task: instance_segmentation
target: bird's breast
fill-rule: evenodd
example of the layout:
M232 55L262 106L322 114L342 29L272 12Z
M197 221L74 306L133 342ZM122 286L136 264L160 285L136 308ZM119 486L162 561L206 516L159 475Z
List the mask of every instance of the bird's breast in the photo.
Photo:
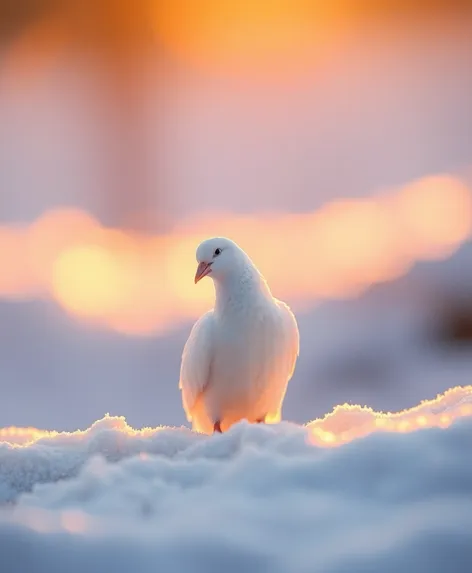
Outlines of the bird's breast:
M256 387L266 382L264 374L267 370L267 366L271 359L272 340L276 335L277 324L271 313L254 310L253 312L228 320L222 319L217 330L216 350L213 363L212 376L218 384L226 386L228 392L232 391L238 394L238 389L243 390L248 387Z

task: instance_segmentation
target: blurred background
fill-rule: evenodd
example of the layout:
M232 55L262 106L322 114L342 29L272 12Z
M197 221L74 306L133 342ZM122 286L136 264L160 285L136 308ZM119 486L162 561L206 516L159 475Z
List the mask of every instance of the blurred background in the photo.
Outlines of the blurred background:
M448 388L472 382L472 13L470 2L325 0L118 0L0 0L0 424L68 430L86 426L107 413L124 415L133 426L185 423L178 387L180 356L193 321L213 303L211 280L194 285L195 249L200 240L212 235L228 235L246 249L269 281L274 295L287 301L297 313L301 335L301 355L285 401L284 418L304 423L347 401L389 411L409 407Z

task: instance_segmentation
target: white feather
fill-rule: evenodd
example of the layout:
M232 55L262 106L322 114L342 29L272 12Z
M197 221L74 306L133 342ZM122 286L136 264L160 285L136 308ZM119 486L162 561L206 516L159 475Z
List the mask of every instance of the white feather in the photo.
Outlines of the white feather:
M183 406L189 421L192 420L191 413L199 396L204 390L210 377L210 372L214 339L213 334L213 311L211 310L201 317L194 325L183 351L180 374L180 381L179 386L182 391L182 396Z
M211 239L203 244L202 261L210 257L207 251L213 252L214 245L225 245L228 255L223 252L211 275L215 283L216 291L215 308L200 318L194 326L183 351L179 385L182 391L183 404L188 420L192 421L194 429L207 433L212 433L215 422L219 421L224 431L242 418L252 422L262 419L271 422L280 420L282 404L288 383L293 373L299 350L299 334L295 318L287 305L273 297L264 279L246 254L236 245L227 239Z

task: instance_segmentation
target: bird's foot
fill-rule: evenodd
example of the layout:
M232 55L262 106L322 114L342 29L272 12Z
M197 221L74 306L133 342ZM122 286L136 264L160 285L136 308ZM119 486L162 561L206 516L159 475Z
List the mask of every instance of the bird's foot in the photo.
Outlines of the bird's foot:
M214 425L214 433L222 433L221 426L221 425L220 421L216 421Z
M264 417L256 420L256 423L265 423L265 415Z

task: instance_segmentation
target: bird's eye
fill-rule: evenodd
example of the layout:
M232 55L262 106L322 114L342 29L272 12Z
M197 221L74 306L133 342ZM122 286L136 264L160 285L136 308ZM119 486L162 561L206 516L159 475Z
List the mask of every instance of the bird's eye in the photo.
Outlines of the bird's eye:
M216 256L220 255L221 251L221 250L222 249L218 248L216 250L215 248L214 255L215 256Z

